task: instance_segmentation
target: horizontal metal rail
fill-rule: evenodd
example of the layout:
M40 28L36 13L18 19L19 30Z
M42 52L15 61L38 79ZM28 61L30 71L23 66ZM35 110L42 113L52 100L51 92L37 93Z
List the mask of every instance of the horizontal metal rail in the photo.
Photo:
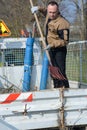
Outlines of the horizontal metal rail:
M72 126L81 125L87 125L87 89L51 89L53 90L48 90L33 92L21 93L5 94L1 94L0 97L0 119L5 122L9 124L10 126L14 127L19 130L34 129L47 128L56 127L60 127L64 129L67 125L68 127ZM12 96L13 98L10 97ZM15 95L15 99L14 97Z

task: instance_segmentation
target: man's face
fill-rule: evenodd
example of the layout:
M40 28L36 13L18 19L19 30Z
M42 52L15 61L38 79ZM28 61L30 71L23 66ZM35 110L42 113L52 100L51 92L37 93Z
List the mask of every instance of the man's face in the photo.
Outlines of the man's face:
M48 5L47 10L47 11L49 18L53 20L57 18L58 14L58 7L55 5Z

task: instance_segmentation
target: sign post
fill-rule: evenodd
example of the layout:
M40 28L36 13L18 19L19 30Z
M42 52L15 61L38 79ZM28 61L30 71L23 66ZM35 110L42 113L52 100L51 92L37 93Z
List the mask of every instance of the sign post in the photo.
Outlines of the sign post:
M7 26L4 22L4 21L0 19L0 37L6 37L11 35L11 32Z

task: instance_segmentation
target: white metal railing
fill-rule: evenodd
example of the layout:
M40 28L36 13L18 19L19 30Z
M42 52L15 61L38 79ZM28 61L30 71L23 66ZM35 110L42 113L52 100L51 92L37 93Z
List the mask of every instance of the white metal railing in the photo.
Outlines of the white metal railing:
M12 128L15 128L16 130L37 129L45 128L58 127L62 127L63 129L67 126L69 127L73 127L77 125L87 125L87 89L65 89L67 90L61 89L52 89L54 90L44 91L31 92L23 93L19 93L5 94L1 94L0 97L0 123L3 122L3 126L2 130L4 130L4 127L10 128L13 130ZM1 123L0 125L1 127Z
M68 50L67 54L66 65L67 75L69 80L75 81L79 82L79 88L83 83L87 84L87 68L86 70L87 62L87 41L78 41L74 42L70 42L68 46L67 45ZM0 62L1 60L0 64L1 68L5 66L7 67L14 66L23 66L24 62L25 49L26 45L26 40L28 39L24 38L7 38L5 39L0 39L0 51L1 49L0 58ZM41 48L41 44L40 43L41 39L37 38L36 40L35 38L34 49L34 65L39 65L37 64L41 65L42 61L42 52L43 52ZM6 68L5 70L7 71ZM8 73L10 73L9 71Z

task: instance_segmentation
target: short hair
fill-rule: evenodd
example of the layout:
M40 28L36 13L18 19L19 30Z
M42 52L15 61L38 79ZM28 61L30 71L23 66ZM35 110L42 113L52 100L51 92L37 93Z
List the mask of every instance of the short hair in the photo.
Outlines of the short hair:
M59 7L58 3L55 1L51 1L47 4L50 5L57 5L55 6Z

